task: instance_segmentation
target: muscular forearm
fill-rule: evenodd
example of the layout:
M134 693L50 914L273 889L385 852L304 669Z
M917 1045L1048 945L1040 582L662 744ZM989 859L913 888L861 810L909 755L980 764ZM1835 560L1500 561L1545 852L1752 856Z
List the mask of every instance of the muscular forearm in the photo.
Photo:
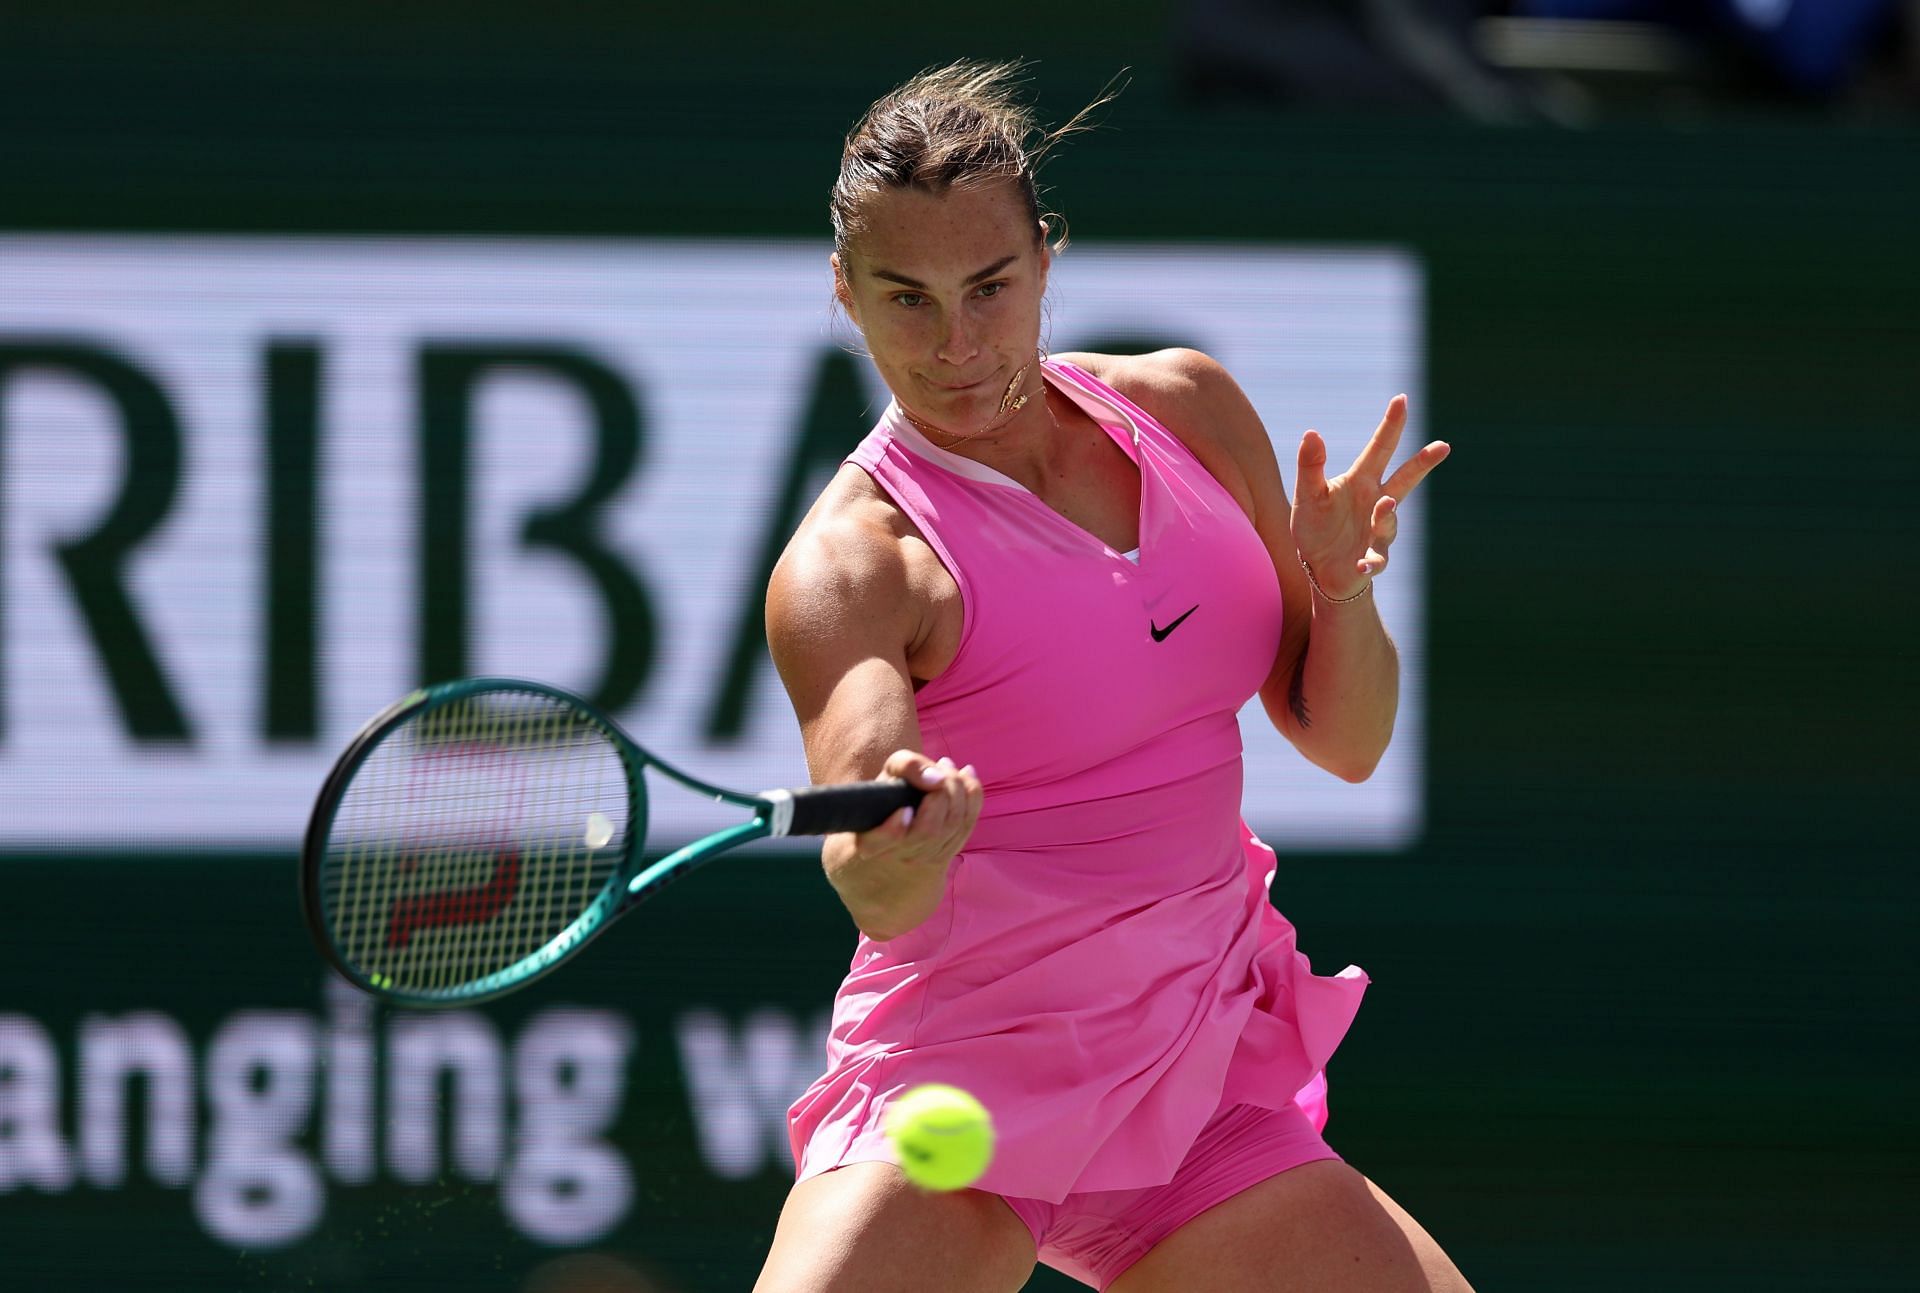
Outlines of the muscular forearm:
M1291 734L1301 752L1318 765L1348 781L1360 782L1370 776L1388 746L1395 722L1399 689L1397 652L1380 619L1372 592L1349 604L1333 605L1315 594L1311 632L1305 656L1293 680L1288 700Z

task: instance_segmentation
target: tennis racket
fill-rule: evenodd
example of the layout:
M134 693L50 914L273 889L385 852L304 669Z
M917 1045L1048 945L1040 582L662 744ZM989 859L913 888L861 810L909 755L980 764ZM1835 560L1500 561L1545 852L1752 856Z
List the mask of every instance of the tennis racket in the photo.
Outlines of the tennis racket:
M558 688L517 679L472 679L417 690L372 719L342 754L320 790L302 850L302 894L307 923L323 954L352 984L393 1003L411 1007L462 1006L511 991L554 969L643 899L729 849L760 838L870 829L925 793L899 779L748 794L714 786L678 770L643 749L591 703ZM747 819L644 865L648 769L701 795L752 811Z

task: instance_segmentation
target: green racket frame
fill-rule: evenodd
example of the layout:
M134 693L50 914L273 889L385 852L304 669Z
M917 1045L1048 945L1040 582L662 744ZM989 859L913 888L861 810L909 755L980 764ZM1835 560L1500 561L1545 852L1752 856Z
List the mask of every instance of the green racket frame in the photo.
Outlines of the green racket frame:
M484 1001L518 989L550 972L641 900L728 850L764 837L872 828L901 807L917 803L923 792L898 779L754 794L726 789L691 775L649 753L592 703L564 689L528 680L494 677L465 679L415 690L371 719L344 751L324 782L311 815L302 850L301 891L304 918L317 947L334 969L357 987L395 1005L424 1008L461 1006ZM435 989L405 989L379 974L363 974L338 947L322 875L335 819L356 772L388 735L421 713L473 697L517 692L558 700L605 736L620 756L627 780L629 815L622 855L602 888L572 923L534 952L508 967L466 983ZM754 818L696 840L647 865L643 865L647 823L644 771L651 768L699 795L753 810Z

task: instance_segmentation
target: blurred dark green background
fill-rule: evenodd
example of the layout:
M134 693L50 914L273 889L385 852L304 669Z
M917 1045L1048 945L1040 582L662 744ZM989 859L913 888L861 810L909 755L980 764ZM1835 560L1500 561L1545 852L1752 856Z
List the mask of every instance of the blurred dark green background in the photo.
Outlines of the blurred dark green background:
M824 235L839 136L869 99L919 67L959 55L1034 57L1042 108L1058 121L1128 66L1134 85L1046 173L1075 237L1409 247L1428 273L1428 428L1456 451L1430 486L1429 826L1420 847L1396 858L1288 857L1275 889L1307 948L1365 964L1376 985L1334 1072L1333 1145L1421 1217L1481 1290L1913 1288L1918 1127L1909 1072L1917 983L1912 845L1916 488L1920 483L1920 130L1763 106L1677 123L1627 112L1584 129L1476 125L1448 117L1320 113L1184 96L1170 62L1165 7L1129 0L1083 14L989 2L957 20L839 7L406 6L79 5L13 0L0 15L0 229ZM693 1155L666 1026L674 973L752 1003L825 1001L844 967L851 930L804 857L746 862L763 901L741 908L734 887L683 885L641 939L609 940L576 973L492 1010L506 1028L548 1000L630 1000L639 1038L621 1139L683 1169L641 1174L635 1215L600 1248L684 1293L748 1287L786 1187L778 1170L724 1186ZM320 980L299 925L286 859L10 859L0 911L0 1009L30 1009L67 1048L82 1014L159 1005L200 1035L236 1001L315 1010ZM136 1172L125 1193L0 1194L0 1283L28 1289L509 1289L593 1286L502 1226L494 1193L465 1186L336 1188L321 1236L282 1253L240 1255L201 1236L184 1201ZM231 951L219 968L179 962L180 933L198 920Z

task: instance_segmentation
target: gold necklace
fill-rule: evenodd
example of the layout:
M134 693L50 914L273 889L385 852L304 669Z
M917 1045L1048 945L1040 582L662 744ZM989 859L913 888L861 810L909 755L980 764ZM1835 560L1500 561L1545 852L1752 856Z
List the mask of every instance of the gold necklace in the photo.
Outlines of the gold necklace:
M1034 392L1024 392L1015 397L1015 392L1024 380L1032 365L1028 364L1021 367L1010 381L999 410L989 422L978 430L955 437L951 433L935 427L918 418L901 403L900 407L903 416L925 435L947 438L949 443L937 447L948 448L989 433L1004 425L1025 406ZM1044 377L1040 387L1044 391Z

